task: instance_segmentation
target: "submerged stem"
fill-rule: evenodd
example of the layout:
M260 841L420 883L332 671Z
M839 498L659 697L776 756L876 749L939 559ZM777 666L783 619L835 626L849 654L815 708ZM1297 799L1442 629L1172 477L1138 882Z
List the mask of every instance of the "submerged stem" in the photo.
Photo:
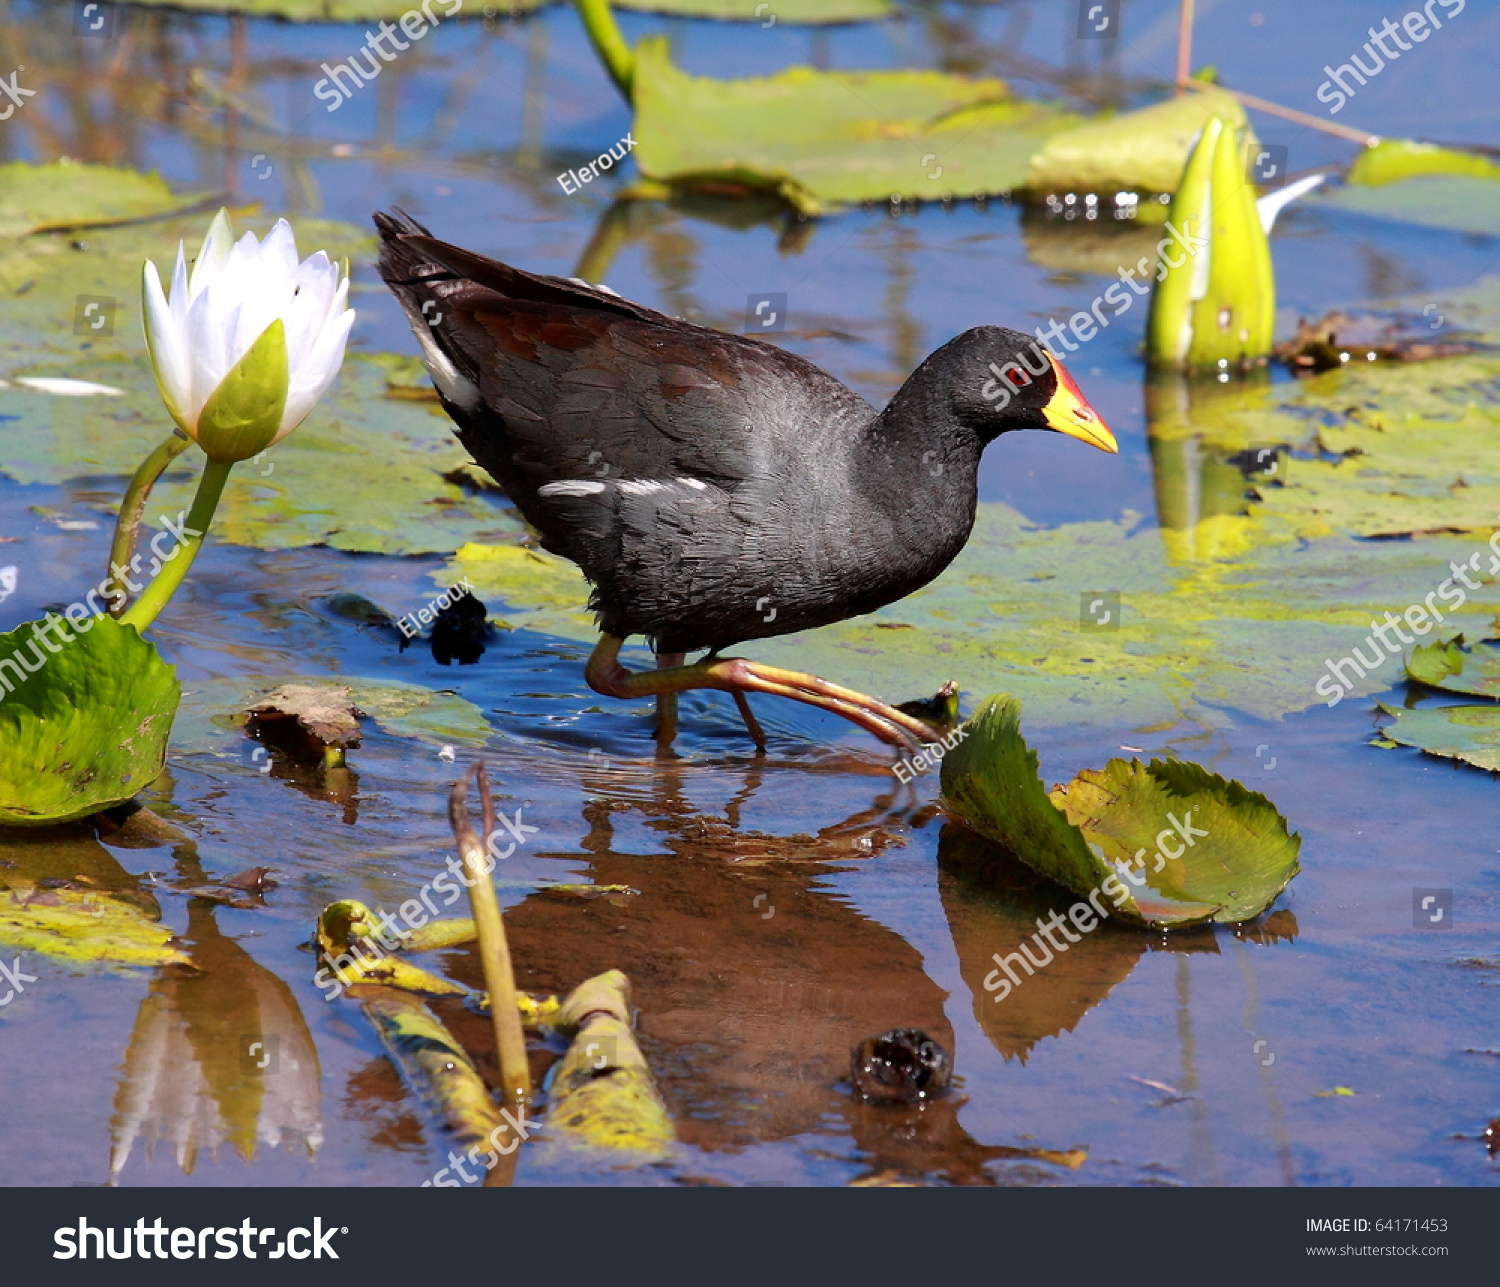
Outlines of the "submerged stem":
M134 625L141 633L151 625L180 585L202 544L213 517L233 463L209 458L206 462L186 523L184 544L176 549L155 577L121 618L123 624Z
M170 464L191 445L191 440L175 430L173 435L157 446L138 467L123 496L110 551L110 574L114 577L114 569L128 566L133 555L140 522L153 487ZM111 616L119 617L125 610L124 597L110 596L112 600L108 609Z

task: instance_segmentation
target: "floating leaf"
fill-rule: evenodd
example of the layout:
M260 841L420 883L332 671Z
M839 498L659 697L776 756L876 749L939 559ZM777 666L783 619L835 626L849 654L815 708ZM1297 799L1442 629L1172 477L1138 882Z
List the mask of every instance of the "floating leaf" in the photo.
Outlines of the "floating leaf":
M616 969L585 981L562 1002L560 1024L577 1029L571 1045L554 1070L550 1084L551 1103L547 1120L549 1134L584 1146L661 1156L676 1139L673 1127L630 1026L629 984L625 975Z
M204 196L180 196L155 172L145 174L126 168L64 160L42 164L15 161L0 166L0 237L18 237L37 232L92 227L160 217L200 205Z
M1445 642L1436 642L1414 648L1406 663L1407 674L1413 679L1433 687L1459 693L1500 698L1500 640L1486 640L1472 647L1466 647L1463 634Z
M1084 899L1102 889L1115 916L1161 929L1206 920L1238 924L1263 912L1296 874L1300 837L1288 833L1285 821L1265 797L1188 762L1153 760L1150 764L1114 759L1101 771L1086 770L1048 795L1037 776L1037 757L1020 736L1018 702L1004 695L988 698L963 727L967 734L942 760L942 788L950 810L971 827Z
M667 183L772 190L807 214L839 204L893 198L933 200L1009 191L1024 182L1026 162L1048 136L1079 119L1061 108L1012 99L1002 81L970 79L931 71L820 71L798 66L768 77L727 80L689 75L673 66L665 37L647 37L636 46L634 76L636 160L645 177Z
M0 946L7 950L33 953L70 964L141 968L188 962L188 957L172 943L173 931L148 916L138 905L96 890L37 885L15 880L0 895Z
M1386 139L1362 150L1348 171L1348 183L1376 186L1418 176L1459 175L1493 180L1500 179L1500 155L1482 151L1469 151L1409 140Z
M1353 184L1331 189L1311 204L1319 208L1347 212L1471 234L1500 236L1500 187L1493 179L1461 174L1444 174L1410 178L1375 187Z
M390 735L413 737L440 744L485 745L492 732L480 708L458 695L398 681L350 678L301 677L294 681L295 687L309 690L312 695L327 694L374 721ZM247 712L289 681L270 677L243 678L196 681L184 695L174 747L178 752L208 752L222 748L227 731L244 727Z
M77 819L129 799L160 775L180 691L174 671L136 630L107 617L95 617L86 633L77 634L58 617L52 617L55 655L34 634L38 623L28 623L0 636L0 702L0 825L26 826ZM15 660L18 653L33 662L44 661L31 675Z
M1380 709L1396 721L1379 729L1384 743L1412 747L1440 757L1460 760L1482 769L1500 772L1500 705L1430 707L1415 709L1399 709L1380 703Z
M1243 108L1230 93L1215 89L1173 97L1145 108L1087 122L1051 135L1031 159L1026 169L1025 184L1033 193L1077 192L1110 194L1120 191L1135 191L1142 196L1178 191L1191 150L1208 120L1216 118L1224 122L1243 149L1257 143ZM1116 270L1112 265L1105 271L1112 276Z

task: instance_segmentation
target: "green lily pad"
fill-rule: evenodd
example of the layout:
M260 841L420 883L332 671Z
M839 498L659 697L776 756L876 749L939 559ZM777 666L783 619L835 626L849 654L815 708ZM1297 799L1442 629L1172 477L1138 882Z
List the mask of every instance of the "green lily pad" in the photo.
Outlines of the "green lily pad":
M1309 205L1470 234L1500 235L1500 187L1493 179L1461 174L1442 174L1415 177L1375 187L1351 183L1309 199Z
M665 37L648 37L635 46L635 159L647 179L691 185L734 186L773 191L807 214L841 204L893 198L932 200L1004 192L1022 185L1029 159L1048 136L1080 119L1056 106L1014 100L1001 80L978 80L929 71L821 71L798 66L768 77L727 80L689 75L673 66Z
M1407 673L1413 679L1430 686L1449 691L1481 696L1500 698L1500 640L1486 640L1472 647L1465 646L1464 636L1460 635L1450 640L1415 647L1406 662Z
M1143 195L1177 192L1191 148L1207 120L1218 116L1235 131L1239 148L1246 149L1257 142L1243 108L1233 96L1222 90L1205 90L1168 99L1142 109L1087 122L1051 135L1029 161L1024 185L1033 192L1083 192L1108 193L1131 189Z
M184 694L174 745L174 753L223 753L227 734L240 732L246 721L245 712L268 694L289 683L312 688L347 691L346 700L390 735L416 738L438 744L484 746L493 734L480 708L460 696L404 682L345 676L333 677L245 677L197 681Z
M1431 707L1407 710L1391 707L1382 703L1379 708L1396 720L1380 729L1381 744L1413 747L1436 756L1459 760L1479 768L1500 772L1500 705Z
M1132 923L1163 929L1205 921L1239 923L1263 913L1297 873L1300 841L1267 798L1189 762L1112 759L1101 771L1084 770L1071 783L1046 793L1037 775L1037 755L1025 744L1019 729L1020 705L1002 694L982 703L942 762L942 794L951 812L971 828L1079 896Z
M102 616L85 633L75 634L58 617L49 637L65 641L51 657L44 643L33 641L33 622L0 635L0 673L8 690L0 701L0 826L27 826L78 819L129 799L160 775L180 691L174 671L134 629ZM31 675L14 659L18 652L34 663L39 656L47 661Z
M49 230L86 228L165 216L202 202L205 196L180 196L155 172L147 174L125 168L64 160L40 165L18 161L0 165L0 237L16 237Z

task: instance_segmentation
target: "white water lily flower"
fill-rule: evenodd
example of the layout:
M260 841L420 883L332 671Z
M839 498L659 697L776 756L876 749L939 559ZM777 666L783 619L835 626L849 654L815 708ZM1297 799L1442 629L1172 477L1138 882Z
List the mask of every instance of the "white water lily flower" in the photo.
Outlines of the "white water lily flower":
M144 265L143 307L146 335L161 395L175 422L214 459L228 463L248 459L281 440L302 422L330 386L341 365L355 313L347 307L348 279L322 250L299 262L292 228L280 219L262 242L249 232L236 242L225 210L215 216L190 273L180 244L169 297L164 293L155 263Z

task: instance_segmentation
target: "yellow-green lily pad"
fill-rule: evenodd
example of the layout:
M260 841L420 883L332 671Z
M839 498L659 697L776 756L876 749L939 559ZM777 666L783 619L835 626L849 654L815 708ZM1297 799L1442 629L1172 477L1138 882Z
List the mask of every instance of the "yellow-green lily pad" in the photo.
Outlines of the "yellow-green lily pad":
M1028 163L1024 184L1034 192L1081 192L1110 193L1128 189L1144 195L1177 192L1191 148L1207 121L1217 116L1234 132L1242 152L1257 141L1242 107L1231 94L1215 89L1174 97L1141 109L1088 121L1050 136Z
M176 194L157 172L144 173L127 168L63 160L42 164L14 161L0 166L0 237L16 237L52 230L87 228L162 217L201 203L205 195L187 196Z
M32 953L69 964L114 967L146 968L188 962L188 957L171 943L173 932L150 917L138 905L100 891L63 887L29 886L22 882L0 890L0 949Z
M1209 921L1240 923L1264 912L1297 873L1300 840L1266 797L1187 761L1112 759L1102 771L1083 770L1072 782L1046 793L1037 775L1037 757L1020 736L1020 704L1004 694L988 698L965 725L942 764L942 795L951 813L973 829L1093 905L1095 912L1158 929Z
M1415 647L1406 662L1407 673L1411 678L1429 686L1453 692L1489 697L1500 698L1500 640L1485 640L1473 646L1467 646L1461 634L1452 639Z
M1028 160L1048 136L1080 119L1058 106L1015 100L1001 80L968 78L931 71L821 71L798 65L771 76L729 80L690 75L673 65L665 37L647 37L636 46L634 78L636 161L648 179L699 186L728 186L774 191L804 213L817 213L841 204L892 199L937 200L1006 192L1023 183Z

